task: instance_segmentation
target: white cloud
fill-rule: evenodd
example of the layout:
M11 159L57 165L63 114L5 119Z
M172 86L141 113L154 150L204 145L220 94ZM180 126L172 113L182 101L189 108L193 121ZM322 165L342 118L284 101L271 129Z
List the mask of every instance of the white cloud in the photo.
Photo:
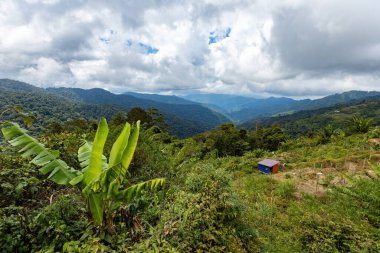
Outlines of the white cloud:
M31 65L21 70L19 76L20 80L30 81L39 85L40 86L56 86L67 85L72 80L71 76L66 68L66 66L51 58L41 57L34 61L33 61ZM54 79L54 83L50 82Z
M332 0L240 1L236 0L216 1L211 0L182 2L174 1L128 1L72 0L68 1L50 0L1 0L0 5L0 61L0 77L16 78L42 86L102 87L117 92L129 90L150 92L183 93L196 91L241 94L255 94L301 96L316 96L353 89L371 90L378 89L380 60L380 18L375 10L380 8L379 2L375 0L352 1ZM211 31L219 33L216 43L208 44ZM149 47L158 49L147 54ZM228 37L222 34L231 28Z

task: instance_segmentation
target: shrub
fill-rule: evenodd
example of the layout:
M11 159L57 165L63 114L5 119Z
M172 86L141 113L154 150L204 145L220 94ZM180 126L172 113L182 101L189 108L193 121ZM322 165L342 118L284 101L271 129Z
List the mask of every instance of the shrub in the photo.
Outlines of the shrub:
M149 246L144 246L145 250L152 247L154 242L158 248L158 251L171 252L179 251L180 252L236 252L241 251L242 244L232 222L239 213L239 207L232 192L231 185L231 175L226 171L222 169L217 169L211 164L201 164L203 165L193 166L191 172L186 177L183 185L180 190L178 186L172 186L167 195L167 203L163 211L158 225L155 229L154 238L150 240ZM144 247L141 244L137 247Z
M21 207L10 206L5 208L0 209L0 243L2 252L30 252L29 243L27 237L27 231L26 226L22 219L20 215L23 212Z
M65 242L79 239L87 226L86 215L86 204L78 195L69 195L67 196L61 196L53 203L41 209L37 215L33 219L33 220L29 226L30 230L33 235L30 239L30 243L34 244L36 248L52 248L56 250L60 250Z
M355 116L352 118L353 130L356 133L367 133L369 130L371 126L371 120L360 116Z

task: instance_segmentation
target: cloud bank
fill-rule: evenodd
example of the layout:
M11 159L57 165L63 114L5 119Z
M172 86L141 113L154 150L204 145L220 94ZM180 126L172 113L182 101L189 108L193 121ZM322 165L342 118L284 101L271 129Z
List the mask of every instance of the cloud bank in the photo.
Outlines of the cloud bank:
M354 89L363 90L379 90L380 84L380 1L374 0L351 1L343 0L280 0L276 1L258 0L254 1L218 0L177 1L163 0L159 1L147 0L142 1L62 0L1 0L0 8L0 77L17 79L35 84L42 87L57 86L90 88L95 87L105 88L114 92L135 91L174 94L205 92L252 95L268 95L302 97L320 96Z

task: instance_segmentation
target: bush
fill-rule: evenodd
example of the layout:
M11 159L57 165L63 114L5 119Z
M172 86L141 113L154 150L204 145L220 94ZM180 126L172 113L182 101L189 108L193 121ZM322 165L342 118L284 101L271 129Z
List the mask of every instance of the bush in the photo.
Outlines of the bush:
M27 234L26 225L23 221L21 214L23 209L20 207L10 206L5 208L0 209L0 243L2 252L30 252L29 243L27 238Z
M29 226L33 237L29 240L37 248L51 248L57 250L61 250L64 243L72 240L76 240L80 238L83 232L87 227L86 206L83 200L78 195L69 195L67 196L61 196L52 204L41 209L37 215L33 219L33 220Z
M160 221L155 230L154 236L154 240L151 240L149 246L135 245L139 248L151 249L155 243L159 250L157 251L174 252L174 250L181 252L225 252L231 251L236 252L241 251L241 242L232 222L239 213L239 209L231 188L231 175L223 169L217 169L211 164L204 164L204 165L192 167L192 172L188 174L180 190L178 186L172 186L167 195L167 204L162 212Z
M360 116L354 116L352 119L352 128L355 134L356 133L367 133L369 130L371 126L371 120Z

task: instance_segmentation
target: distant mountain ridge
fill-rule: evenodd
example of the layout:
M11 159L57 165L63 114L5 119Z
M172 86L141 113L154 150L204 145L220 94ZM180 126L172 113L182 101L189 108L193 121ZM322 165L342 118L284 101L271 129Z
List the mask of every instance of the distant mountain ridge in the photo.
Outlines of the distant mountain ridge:
M129 110L135 107L140 107L145 109L154 108L158 109L163 114L169 125L169 128L177 135L183 137L186 131L186 136L205 131L229 120L222 115L198 104L189 102L188 104L176 104L164 103L152 100L144 99L129 95L123 94L114 94L108 91L101 89L91 89L87 90L78 88L48 88L47 91L68 98L78 101L102 105L114 105L122 107Z
M242 122L258 118L276 115L277 114L288 114L296 111L321 108L349 102L353 100L376 96L380 95L380 92L374 91L349 91L344 93L330 95L319 99L310 100L310 99L296 100L284 97L257 98L218 94L196 94L184 96L184 98L210 106L210 108L215 107L221 108L225 114L236 122Z
M149 94L143 93L129 92L125 92L124 95L129 95L134 97L139 98L150 100L163 103L174 104L200 104L174 95L167 95Z
M0 79L0 88L6 90L11 91L34 92L42 92L45 90L27 83L15 80L9 79Z
M124 94L115 94L100 88L89 89L73 88L39 88L29 84L8 79L0 79L0 95L4 97L8 96L14 98L17 93L28 93L33 94L34 103L38 103L38 98L48 104L64 107L74 115L82 115L74 110L83 111L85 116L96 117L95 111L110 118L116 112L122 111L126 112L134 107L140 107L147 109L152 107L157 109L162 113L169 124L169 130L172 134L182 137L190 136L210 129L225 122L230 121L240 124L258 119L282 115L290 115L299 111L312 110L342 104L346 104L356 100L364 99L379 96L380 92L352 91L332 95L322 98L313 100L309 99L299 100L284 97L276 98L256 98L230 95L212 94L195 94L182 97L128 92ZM28 103L23 94L19 103ZM13 103L8 98L8 103ZM44 113L48 114L45 109Z
M44 115L49 114L46 105L40 104L42 100L52 108L52 111L64 110L70 112L72 116L83 117L96 117L105 116L109 118L118 112L122 111L127 112L134 107L140 107L147 109L152 107L158 109L164 116L169 126L169 132L179 137L187 137L210 129L229 120L222 115L198 104L191 102L180 104L174 104L164 103L123 94L117 95L102 89L97 88L88 90L77 88L50 88L44 89L25 83L8 79L0 79L0 96L8 99L3 99L4 106L11 104L20 104L29 110L35 111ZM33 103L39 110L33 110L33 107L29 107L29 103ZM65 117L59 117L65 121L70 115L64 113ZM92 106L94 110L88 110Z
M354 115L359 115L363 117L371 119L373 126L380 126L380 95L368 97L350 100L350 102L342 103L327 107L297 111L292 114L286 115L281 115L273 117L265 117L248 121L240 125L241 127L252 130L256 128L256 123L260 123L264 126L268 127L274 124L279 124L286 132L292 136L306 135L311 132L314 132L330 124L336 129L341 128L348 128L351 124L351 120Z

